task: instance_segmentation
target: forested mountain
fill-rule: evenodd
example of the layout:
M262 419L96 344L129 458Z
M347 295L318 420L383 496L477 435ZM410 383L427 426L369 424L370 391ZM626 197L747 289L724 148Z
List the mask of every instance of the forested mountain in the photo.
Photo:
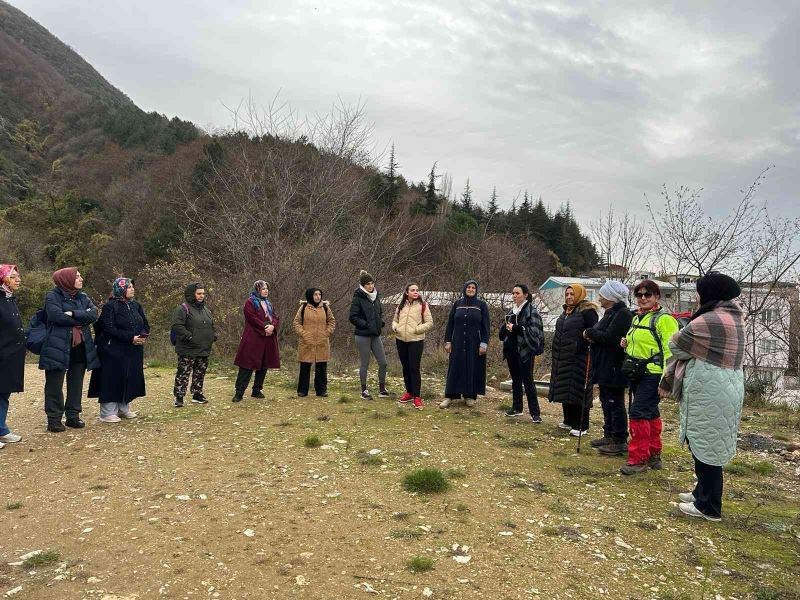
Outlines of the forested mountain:
M478 276L485 289L503 289L520 280L535 284L550 273L589 269L596 260L594 249L580 231L567 204L552 213L542 201L528 198L507 212L498 209L496 197L479 202L468 188L457 202L443 196L435 164L427 182L410 185L400 173L394 153L378 165L368 154L368 129L362 107L338 106L312 123L288 125L289 120L249 111L240 130L209 136L187 121L142 111L65 44L20 11L0 0L0 258L21 265L25 279L22 306L27 313L37 306L55 268L77 264L87 278L88 290L100 299L107 292L110 280L121 273L139 278L152 311L167 312L188 278L207 280L220 313L238 325L237 308L253 279L265 278L274 283L276 305L291 307L310 284L322 287L339 304L351 293L359 267L371 270L384 290L393 291L412 279L427 287L460 289L463 279ZM235 338L234 328L222 338Z

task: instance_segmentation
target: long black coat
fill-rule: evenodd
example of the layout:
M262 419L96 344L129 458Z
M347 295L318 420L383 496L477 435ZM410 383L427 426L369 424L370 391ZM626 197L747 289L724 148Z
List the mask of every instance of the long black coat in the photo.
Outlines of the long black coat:
M490 320L488 306L483 300L461 298L454 303L449 316L444 340L452 344L446 382L445 396L453 398L457 398L461 396L472 397L485 394L486 380L486 355L479 355L480 343L488 344L490 332Z
M349 313L349 322L355 326L354 334L358 336L376 337L381 335L382 329L385 324L382 317L382 307L380 293L376 296L375 302L371 301L367 294L360 287L354 292Z
M149 333L150 328L142 307L134 299L124 302L118 299L110 299L103 307L97 329L98 333L96 341L101 367L92 372L89 387L88 397L99 398L100 403L118 402L127 403L146 394L143 367L143 346L133 344L133 338L143 333Z
M46 370L68 370L72 345L72 327L77 326L82 327L87 369L91 370L99 368L100 364L93 338L90 325L98 319L98 310L90 298L81 291L73 298L57 287L47 293L45 300L45 307L48 323L48 332L40 354L39 369ZM73 317L63 314L68 311L72 311Z
M15 296L7 297L4 292L0 290L0 394L6 394L24 391L25 343L24 331Z
M625 336L629 329L632 321L633 315L623 302L618 302L612 307L605 311L604 315L596 325L585 332L591 341L591 382L605 386L626 387L628 383L627 378L621 371L622 363L625 357L625 352L619 342Z
M566 313L566 308L557 321L552 347L552 367L548 401L576 405L590 405L592 398L591 386L586 386L586 370L589 346L583 335L583 331L594 326L598 321L598 315L592 302L583 301L570 313Z

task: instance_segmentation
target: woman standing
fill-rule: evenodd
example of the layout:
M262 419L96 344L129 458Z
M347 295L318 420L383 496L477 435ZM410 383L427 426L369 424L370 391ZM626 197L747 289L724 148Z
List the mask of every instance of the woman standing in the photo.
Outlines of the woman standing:
M176 338L175 349L178 359L174 388L174 407L179 408L184 407L184 399L191 375L192 402L196 404L207 404L208 400L203 394L203 385L213 344L216 340L215 326L212 312L206 305L206 289L203 283L195 282L187 285L184 291L185 302L180 305L173 311L171 329Z
M48 334L42 347L38 368L45 371L45 410L48 421L48 432L63 432L65 428L61 420L66 413L66 426L73 428L83 428L86 424L80 419L82 394L85 371L98 368L100 364L90 327L98 318L97 308L90 298L82 292L83 278L76 267L67 267L53 273L53 281L57 286L45 296L45 308L48 326ZM64 397L63 388L65 377L67 386L66 405Z
M743 309L733 300L742 293L736 281L727 275L712 272L698 279L697 286L700 306L687 326L674 335L668 344L674 359L669 361L659 392L662 396L672 393L680 403L680 441L687 443L693 456L697 483L693 491L680 494L679 510L687 515L720 522L722 513L723 467L735 456L738 430L744 395L743 363L745 334Z
M599 290L599 299L602 307L605 311L601 320L593 327L586 330L583 335L591 344L591 383L599 385L599 395L604 418L603 437L592 441L591 446L597 448L600 453L607 455L623 455L627 449L627 417L624 396L628 381L626 375L621 371L625 354L619 343L630 327L633 316L627 306L629 288L621 282L609 280Z
M399 358L402 364L405 392L398 401L403 404L412 401L415 409L422 410L424 402L421 396L421 362L424 346L424 340L426 335L434 326L429 307L420 294L418 285L412 283L406 286L401 302L395 311L392 323L392 328L396 335L396 342Z
M244 328L234 362L239 368L235 384L235 392L232 402L241 401L250 381L251 375L255 372L251 396L255 398L265 398L262 390L267 369L280 369L280 358L278 342L278 331L280 320L268 298L269 294L268 284L262 280L255 281L250 295L243 307Z
M380 295L375 286L374 278L364 270L361 270L359 280L361 285L354 292L349 313L349 322L355 326L354 337L360 360L359 374L360 378L362 399L371 400L372 396L367 388L367 375L371 355L374 355L378 365L379 397L390 397L391 395L386 388L386 381L387 363L381 339L381 333L384 325Z
M637 300L638 308L626 337L621 340L621 345L626 351L626 369L630 382L630 390L633 397L629 411L630 440L628 447L628 463L621 468L622 474L631 475L645 471L649 468L662 469L661 453L662 445L661 437L662 425L659 409L659 386L664 366L671 355L669 341L679 328L677 320L659 306L661 296L659 287L653 280L642 280L634 287L634 294Z
M529 290L524 284L516 284L512 290L513 305L499 331L499 337L503 344L503 355L507 362L512 380L512 408L505 413L507 417L517 417L523 414L522 394L524 389L532 422L537 424L542 423L536 388L533 381L534 356L541 355L544 349L544 336L542 320L536 308L532 306Z
M308 288L305 293L305 300L301 302L293 321L293 326L298 336L298 360L300 364L297 393L298 397L306 397L309 392L310 376L312 364L315 370L314 383L315 394L319 397L327 397L327 362L330 358L330 338L335 330L336 322L327 300L322 301L322 291L318 288Z
M7 417L11 393L24 391L25 347L24 329L14 293L18 290L21 284L21 278L16 265L2 264L0 268L0 449L7 443L21 442L21 436L12 432L7 425Z
M143 360L143 347L149 334L149 325L141 305L134 300L135 291L133 280L124 277L114 279L111 296L102 309L95 331L97 335L96 341L101 367L93 371L90 380L88 397L100 399L100 422L114 423L124 419L134 419L138 415L131 410L129 404L134 398L146 396Z
M583 336L584 331L594 326L598 321L597 306L586 299L586 289L581 284L573 284L566 288L564 310L557 320L552 346L552 367L548 401L561 403L563 410L563 422L558 426L563 429L568 429L571 435L577 437L587 434L589 426L589 415L592 402L592 389L587 380L587 362L589 358L589 344Z
M488 306L478 295L478 283L474 280L468 280L464 286L461 298L454 303L449 315L445 336L445 349L449 356L449 363L446 381L445 398L438 406L444 409L448 408L453 400L464 397L468 407L475 406L478 395L485 395L486 373L486 355L488 347L490 328L490 320Z

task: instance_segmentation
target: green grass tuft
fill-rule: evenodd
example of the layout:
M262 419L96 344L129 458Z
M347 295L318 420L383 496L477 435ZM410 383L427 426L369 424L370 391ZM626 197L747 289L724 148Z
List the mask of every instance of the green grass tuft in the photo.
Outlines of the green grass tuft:
M423 468L412 472L405 477L403 481L403 486L407 491L428 494L442 493L449 488L449 484L444 475L438 468Z
M337 403L344 404L352 403L354 401L353 400L350 396L342 394L339 398L338 397Z
M433 569L434 562L432 558L421 556L415 556L407 562L407 566L410 571L414 573L417 573L429 571Z
M59 553L55 551L45 551L26 559L23 563L23 567L27 569L44 566L55 562L59 561L60 557Z
M6 509L9 510L17 510L23 507L23 503L19 501L14 501L16 502L8 502L6 505Z
M303 445L307 448L317 448L322 445L322 441L318 435L313 434L306 437L303 441Z
M467 475L465 471L461 469L454 468L450 468L445 472L445 476L449 479L463 479L467 477Z

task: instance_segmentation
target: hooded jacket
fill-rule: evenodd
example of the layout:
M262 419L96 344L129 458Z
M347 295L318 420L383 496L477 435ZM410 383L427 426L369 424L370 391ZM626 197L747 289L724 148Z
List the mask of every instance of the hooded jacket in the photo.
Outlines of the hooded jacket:
M175 351L179 356L206 357L210 355L213 343L216 339L215 327L212 313L205 302L199 303L195 300L195 293L198 288L203 289L198 282L187 285L184 292L185 304L189 311L185 310L183 305L178 305L172 314L171 329L176 333L176 340Z
M307 293L307 299L301 302L293 321L293 326L298 336L298 362L305 363L317 363L330 361L330 338L336 328L336 321L328 301L323 301L315 306ZM310 290L312 296L314 290Z

